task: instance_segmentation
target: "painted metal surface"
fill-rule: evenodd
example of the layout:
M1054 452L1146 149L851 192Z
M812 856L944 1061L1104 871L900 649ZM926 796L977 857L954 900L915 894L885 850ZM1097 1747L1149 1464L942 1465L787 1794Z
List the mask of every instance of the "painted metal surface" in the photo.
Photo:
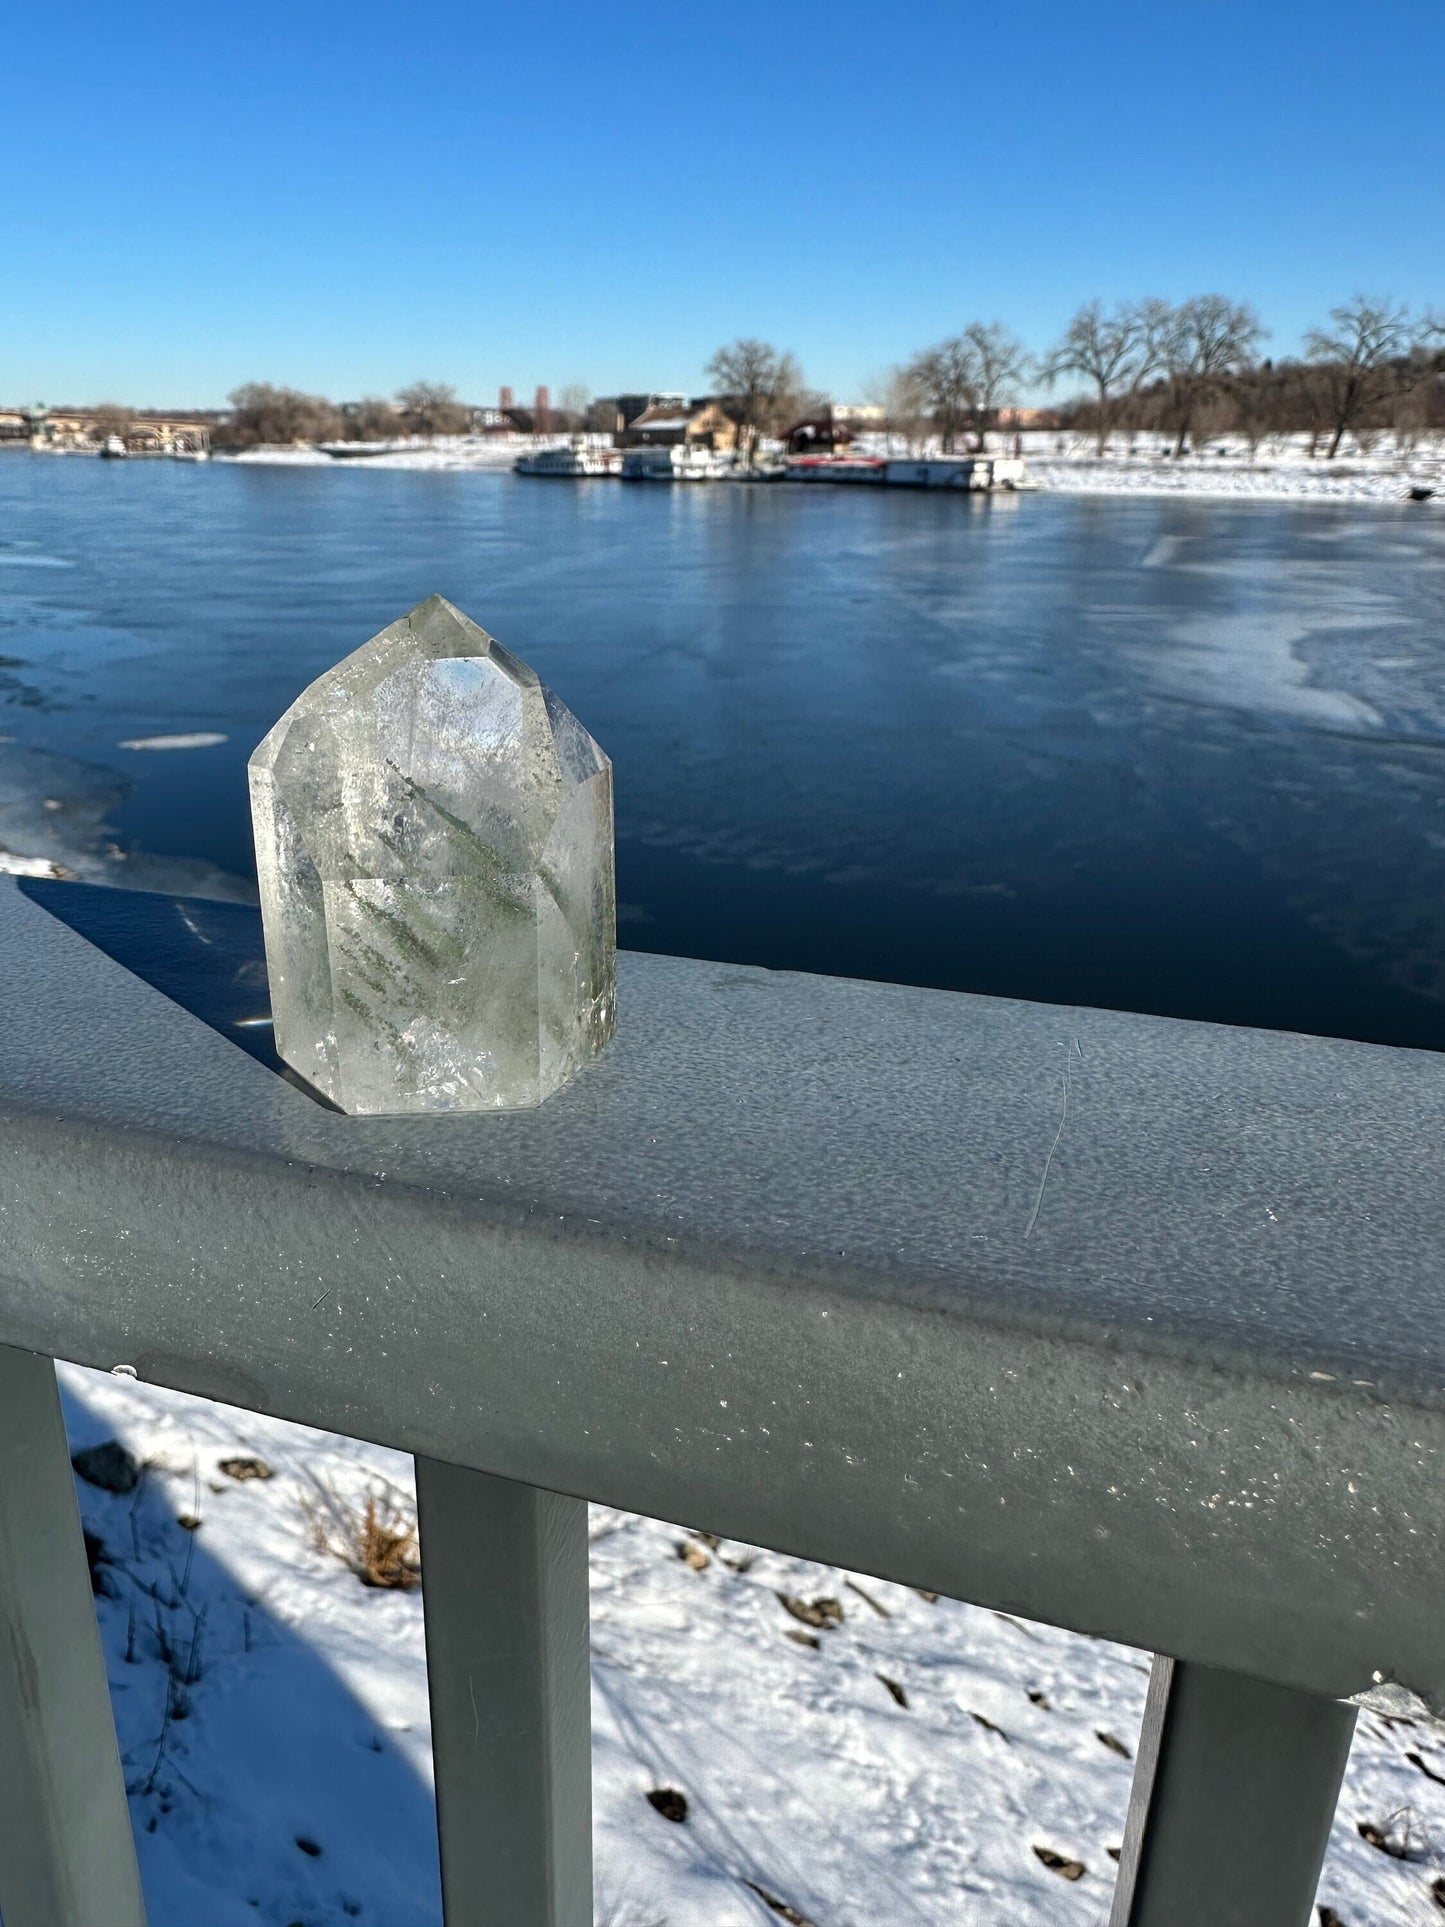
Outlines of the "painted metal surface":
M426 1643L446 1927L592 1927L590 1682L587 1517L584 1503L420 1457L416 1464L425 1588Z
M617 1041L574 1086L532 1114L386 1121L335 1116L183 1009L8 884L0 887L0 1338L564 1492L590 1497L1335 1697L1393 1677L1445 1709L1445 1648L1437 1615L1445 1505L1445 1274L1439 1206L1445 1163L1445 1063L1425 1053L625 954ZM132 899L160 951L184 942L185 905ZM211 974L225 977L227 945L212 939Z
M6 1927L143 1927L145 1916L89 1575L52 1360L0 1345L0 1758L0 1910Z
M1211 1927L1308 1927L1356 1719L1356 1708L1201 1666L1154 1659L1109 1927L1176 1927L1189 1920L1209 1921Z

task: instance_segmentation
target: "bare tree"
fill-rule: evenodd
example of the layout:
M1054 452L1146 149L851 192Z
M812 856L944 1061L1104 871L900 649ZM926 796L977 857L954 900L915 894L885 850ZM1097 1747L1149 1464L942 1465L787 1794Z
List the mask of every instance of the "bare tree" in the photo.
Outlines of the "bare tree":
M989 423L1000 405L1026 376L1030 363L1022 344L998 323L973 322L960 333L915 356L902 372L903 382L916 398L918 410L928 414L939 433L942 452L952 453L964 423L972 424L980 451L985 447Z
M902 372L902 385L913 398L916 412L928 415L939 435L943 453L953 452L959 430L973 417L977 404L979 373L974 345L964 336L956 336L916 355Z
M438 434L449 435L462 433L468 425L468 411L458 400L455 388L449 385L417 381L398 391L396 401L408 428L414 433L425 436L429 440Z
M833 406L833 399L829 392L821 389L802 386L789 398L789 412L793 420L809 420L827 416Z
M803 387L801 371L794 355L755 338L742 338L717 350L707 365L707 372L716 385L724 404L739 423L747 461L752 464L760 435L778 431L795 411L795 399Z
M1102 457L1110 434L1124 406L1159 364L1160 332L1157 322L1162 304L1151 301L1120 304L1108 315L1097 298L1077 310L1062 338L1042 363L1041 376L1051 385L1066 373L1079 374L1093 383L1096 394L1096 451Z
M1402 390L1393 397L1390 412L1390 425L1393 432L1397 451L1402 455L1412 452L1429 425L1430 399L1422 382L1417 382Z
M1310 459L1316 458L1320 442L1328 430L1330 415L1330 399L1323 373L1320 369L1302 361L1291 360L1282 364L1284 411L1284 424L1289 431L1308 434L1307 454Z
M1231 424L1246 440L1252 462L1256 460L1261 442L1285 432L1292 416L1296 371L1291 363L1276 365L1267 361L1257 368L1244 371L1226 382L1222 395L1229 405Z
M1312 329L1305 337L1307 359L1322 369L1329 389L1332 409L1332 436L1325 459L1335 458L1346 431L1357 425L1362 414L1408 384L1408 360L1420 334L1406 307L1358 295L1352 301L1329 311L1334 330Z
M1196 296L1156 319L1160 330L1160 353L1167 377L1176 457L1183 454L1200 405L1223 386L1229 377L1238 375L1252 364L1255 351L1265 333L1251 305L1231 301L1220 295Z
M863 382L862 391L864 401L880 411L878 425L888 438L891 453L891 438L896 435L904 437L911 454L926 430L925 409L917 387L904 367L892 366L875 372Z
M230 394L231 418L224 431L224 440L231 446L251 446L261 443L289 443L322 441L338 434L342 423L337 409L327 398L268 383L246 383Z
M985 324L975 321L965 329L963 338L972 352L974 369L972 413L979 452L986 449L988 428L1002 403L1015 393L1018 385L1026 379L1032 364L1023 344L999 323Z
M347 407L346 416L349 433L355 439L365 441L389 440L398 434L402 424L397 411L391 402L379 397L368 396Z
M88 433L91 439L104 442L111 437L118 437L123 441L130 431L133 421L133 411L121 404L110 402L102 402L93 409Z
M573 435L586 429L588 413L592 403L591 392L587 385L579 382L563 384L549 409L552 432Z
M896 433L904 435L909 453L914 453L922 444L928 427L926 402L916 382L904 368L896 367L890 371L882 392L881 403L884 409L884 427L889 436Z

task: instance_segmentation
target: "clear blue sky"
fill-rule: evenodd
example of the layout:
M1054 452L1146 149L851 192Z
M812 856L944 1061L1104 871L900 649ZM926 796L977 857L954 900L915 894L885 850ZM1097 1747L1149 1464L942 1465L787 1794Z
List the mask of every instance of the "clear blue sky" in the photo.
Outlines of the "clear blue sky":
M748 332L793 348L812 382L855 397L872 374L974 319L1002 319L1040 348L1086 297L1220 291L1256 302L1279 354L1295 348L1301 329L1358 288L1445 307L1445 9L1440 0L1211 0L1208 5L950 0L736 0L726 5L548 0L504 7L439 1L62 1L9 11L0 64L0 398L213 405L243 379L272 379L345 397L433 378L487 400L499 383L702 389L706 359L719 342Z

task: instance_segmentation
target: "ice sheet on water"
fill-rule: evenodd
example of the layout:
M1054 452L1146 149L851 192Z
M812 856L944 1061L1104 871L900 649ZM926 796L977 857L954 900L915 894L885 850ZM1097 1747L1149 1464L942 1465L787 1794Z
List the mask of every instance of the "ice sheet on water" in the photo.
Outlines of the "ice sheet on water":
M1332 620L1314 613L1308 618L1287 612L1251 609L1238 611L1198 611L1170 617L1160 637L1145 645L1130 645L1134 660L1157 686L1184 699L1212 706L1282 716L1330 730L1363 731L1381 728L1384 719L1374 705L1349 690L1326 688L1315 679L1319 673L1298 651L1300 645L1332 628L1358 627L1360 613L1345 613Z
M225 733L211 731L196 731L173 734L123 739L117 744L119 748L132 751L174 751L212 747L223 744L229 739Z

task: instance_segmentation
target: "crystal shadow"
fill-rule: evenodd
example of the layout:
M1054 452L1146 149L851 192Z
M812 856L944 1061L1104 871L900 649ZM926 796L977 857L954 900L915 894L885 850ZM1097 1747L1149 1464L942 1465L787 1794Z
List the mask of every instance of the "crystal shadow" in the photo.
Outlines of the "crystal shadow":
M292 1076L275 1051L260 911L256 906L215 900L116 890L106 886L41 878L21 878L18 888L77 934L270 1069L309 1089Z

